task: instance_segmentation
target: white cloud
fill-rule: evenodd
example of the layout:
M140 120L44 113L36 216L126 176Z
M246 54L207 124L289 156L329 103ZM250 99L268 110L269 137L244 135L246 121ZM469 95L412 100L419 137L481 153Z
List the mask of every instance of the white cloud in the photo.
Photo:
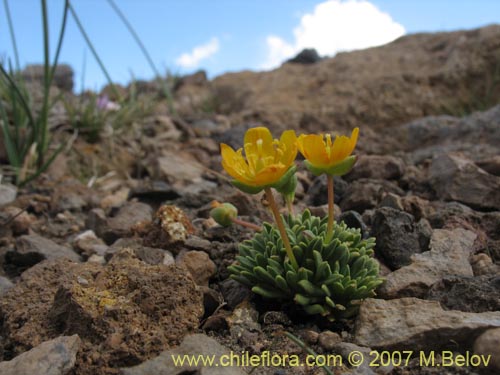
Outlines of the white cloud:
M320 55L333 55L338 52L365 48L385 44L405 34L405 30L403 26L393 20L390 15L379 10L376 6L365 0L329 0L316 5L312 13L303 15L299 25L293 30L294 40L291 44L276 36L268 36L266 40L268 50L266 60L261 66L262 70L276 67L285 60L293 56L305 48L315 48Z
M194 68L198 66L202 60L204 60L215 54L219 49L220 47L218 38L214 37L209 41L205 44L194 47L190 53L184 53L176 59L176 64L184 68Z

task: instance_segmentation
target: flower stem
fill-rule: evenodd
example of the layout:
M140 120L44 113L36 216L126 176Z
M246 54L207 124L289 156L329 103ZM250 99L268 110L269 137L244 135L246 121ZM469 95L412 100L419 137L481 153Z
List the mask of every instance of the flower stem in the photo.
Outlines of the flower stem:
M293 199L285 198L289 215L294 216Z
M292 265L296 269L300 268L299 267L290 244L288 236L285 229L284 224L275 201L272 193L271 188L268 187L264 189L266 196L274 216L275 220L286 250L289 259Z
M331 175L327 175L328 191L328 219L327 230L326 241L329 242L333 233L334 215L334 183L333 176Z
M257 225L241 219L235 218L231 218L230 220L235 224L243 226L254 230L258 232L259 232L263 229L261 227Z

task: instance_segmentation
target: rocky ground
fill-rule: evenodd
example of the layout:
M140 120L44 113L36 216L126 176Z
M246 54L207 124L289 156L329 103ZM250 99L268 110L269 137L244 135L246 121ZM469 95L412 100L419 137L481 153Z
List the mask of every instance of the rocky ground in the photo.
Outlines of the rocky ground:
M130 125L128 129L90 144L80 136L38 181L20 190L8 184L0 185L0 362L1 374L244 374L252 368L174 368L170 353L218 354L233 352L305 354L305 350L283 335L291 331L318 354L337 353L345 358L356 349L369 356L370 350L450 351L456 354L493 354L488 368L456 364L445 369L420 365L416 355L407 366L351 367L345 362L334 373L371 374L500 374L500 104L500 26L490 26L482 29L449 33L410 35L383 47L342 54L310 64L287 63L273 72L228 74L207 82L203 72L180 78L174 86L176 116L170 114L156 82L138 82L135 89L153 104L151 112ZM245 195L232 187L220 164L219 142L240 148L245 129L262 123L278 135L281 130L291 128L299 132L346 132L359 125L358 163L350 174L336 180L337 218L377 239L376 254L386 281L377 289L377 297L364 302L356 319L329 324L273 302L261 299L228 277L227 267L234 262L238 242L253 235L249 229L219 227L208 215L212 200L232 202L243 218L258 224L271 218L260 197ZM326 214L326 180L310 175L299 163L296 211L309 207L318 215ZM302 367L282 369L263 366L253 369L252 374L321 374L322 369ZM52 120L54 132L68 121L64 108L55 108ZM71 135L60 130L55 139Z

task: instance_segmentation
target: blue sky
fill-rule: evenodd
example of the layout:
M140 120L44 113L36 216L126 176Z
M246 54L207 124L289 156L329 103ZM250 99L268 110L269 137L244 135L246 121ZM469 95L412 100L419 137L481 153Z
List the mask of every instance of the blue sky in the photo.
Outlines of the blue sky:
M143 41L160 71L184 74L205 68L210 77L229 71L272 69L304 47L316 47L322 55L332 55L338 51L355 49L388 42L401 35L410 33L444 31L473 28L493 23L500 23L500 1L494 0L244 0L115 0ZM153 73L132 37L106 0L72 0L73 5L113 80L119 83L127 83L133 76L140 79L152 78ZM41 62L43 54L40 0L10 0L9 4L16 34L21 64ZM75 69L76 90L81 90L82 70L85 70L85 87L99 90L106 81L70 15L60 61L68 63ZM3 4L0 8L0 58L14 60ZM53 50L62 12L63 0L48 0L51 37Z

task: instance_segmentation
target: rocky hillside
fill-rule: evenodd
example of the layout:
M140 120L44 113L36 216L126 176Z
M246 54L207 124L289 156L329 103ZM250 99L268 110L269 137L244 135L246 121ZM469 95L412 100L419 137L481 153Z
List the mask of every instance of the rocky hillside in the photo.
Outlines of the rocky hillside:
M343 54L311 64L287 63L275 71L228 73L209 82L202 72L175 81L173 116L156 82L137 82L133 88L149 106L122 127L105 126L96 138L72 137L68 129L71 116L63 105L53 109L51 116L54 139L71 145L36 182L20 189L8 184L0 185L0 361L0 374L182 374L194 372L204 374L322 374L321 368L264 366L243 368L175 367L170 354L221 355L233 352L296 354L304 359L305 350L283 334L292 333L318 354L339 354L344 360L333 373L362 374L442 374L441 368L421 363L419 353L435 352L437 364L444 356L491 356L487 366L453 363L445 370L450 374L498 374L500 370L500 26L490 26L476 30L410 35L385 46ZM281 131L347 133L359 125L358 161L351 173L335 180L336 219L360 231L362 237L376 236L375 256L385 281L377 290L377 297L364 300L356 317L329 323L296 310L295 305L262 299L229 277L227 267L235 263L238 243L255 233L248 228L218 226L209 216L212 201L231 202L237 207L241 218L258 225L272 218L261 195L251 196L235 190L221 166L219 142L241 148L245 130L258 124L267 125L277 137ZM298 186L294 204L296 213L307 207L317 216L327 213L327 180L311 175L298 159ZM357 350L369 359L371 350L385 351L408 350L415 353L406 363L371 368L366 360L360 367L348 365L349 354ZM80 101L61 84L58 91L71 101Z
M420 34L405 36L385 46L347 53L340 53L335 58L325 59L313 64L299 64L287 63L278 69L268 72L242 72L222 75L209 84L208 95L212 95L214 109L229 116L235 123L260 121L282 128L289 127L309 132L332 129L349 129L355 126L363 126L366 134L376 137L372 132L393 135L393 128L412 120L431 115L446 114L461 116L477 110L484 110L496 104L500 93L498 82L500 78L500 26L495 25L475 30L433 34ZM180 94L192 99L182 98L196 106L207 100L206 96L200 95L200 91L182 87Z

